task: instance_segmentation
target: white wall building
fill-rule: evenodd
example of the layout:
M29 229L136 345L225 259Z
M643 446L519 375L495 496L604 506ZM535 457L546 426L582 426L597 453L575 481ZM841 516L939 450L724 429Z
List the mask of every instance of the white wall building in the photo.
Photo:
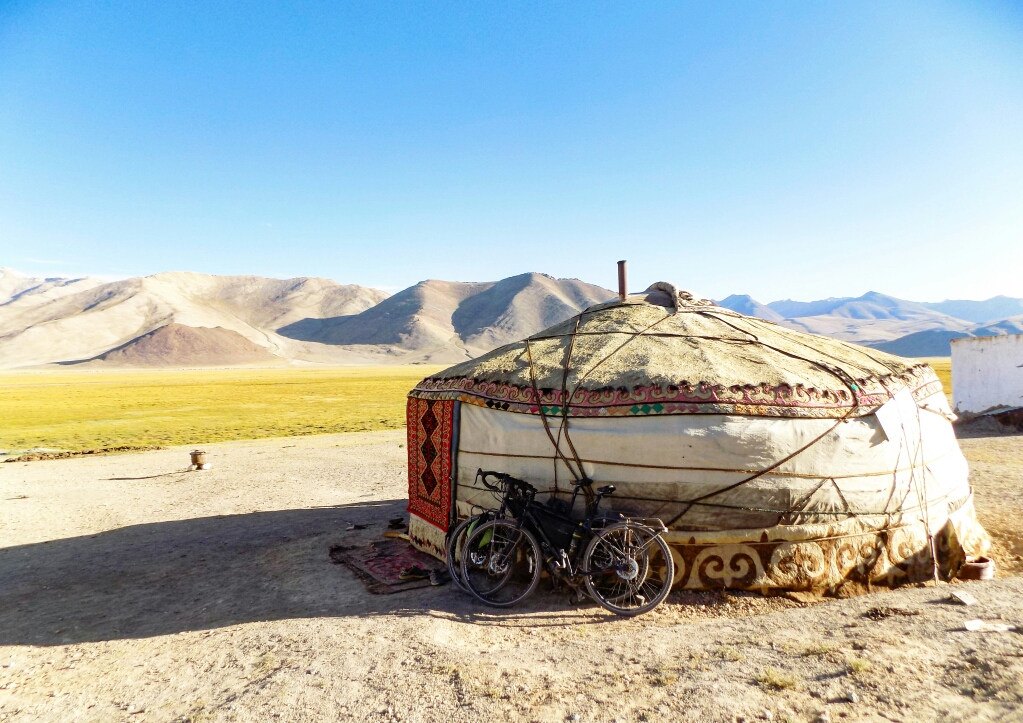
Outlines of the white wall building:
M1023 405L1023 335L1002 335L953 339L951 343L953 408L959 413L978 413L1000 406L1014 407Z

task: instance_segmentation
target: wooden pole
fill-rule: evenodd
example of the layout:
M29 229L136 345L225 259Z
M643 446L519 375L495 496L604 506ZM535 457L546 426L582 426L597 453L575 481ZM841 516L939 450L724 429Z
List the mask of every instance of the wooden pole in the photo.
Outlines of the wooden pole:
M621 302L625 301L628 294L627 273L627 260L620 260L618 263L618 276L619 298Z

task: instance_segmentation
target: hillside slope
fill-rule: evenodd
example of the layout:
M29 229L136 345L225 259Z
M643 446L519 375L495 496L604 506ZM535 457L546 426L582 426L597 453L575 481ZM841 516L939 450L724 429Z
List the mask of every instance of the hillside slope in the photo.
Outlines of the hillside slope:
M51 301L72 294L90 289L103 284L103 281L87 277L81 278L41 278L28 276L6 267L0 267L0 309L6 307L7 309L26 308Z
M443 362L463 360L524 337L565 319L592 305L613 298L615 292L573 279L556 279L542 274L528 273L495 282L468 283L427 280L407 289L358 315L328 319L308 319L277 329L278 333L289 338L340 346L378 345L391 347L392 351L414 352L424 360Z
M978 323L984 323L1016 316L1023 315L1023 299L999 295L983 301L963 300L947 300L940 302L922 304L928 308L961 319Z
M93 364L139 366L165 365L159 357L166 354L169 365L215 365L273 361L275 357L311 363L403 363L459 361L533 333L614 296L612 291L573 279L556 279L540 274L525 274L495 282L464 283L429 280L389 297L383 291L316 278L272 279L250 276L217 276L188 272L173 272L108 282L91 279L37 279L5 270L0 277L0 368L87 361Z
M973 335L964 331L950 331L942 329L931 329L906 335L894 340L869 344L873 348L902 357L939 357L950 356L951 352L950 343L952 339L967 337Z
M717 302L720 306L745 315L776 322L783 320L785 317L770 307L755 300L750 295L743 295L733 294Z
M912 334L931 331L964 332L974 324L949 316L918 303L899 299L875 292L869 292L858 298L831 299L820 302L773 302L767 306L782 314L782 308L792 314L815 312L805 315L788 315L784 324L792 328L862 344L873 345L894 340Z
M900 356L917 357L951 356L951 340L971 336L976 337L1023 334L1023 314L1013 317L986 324L977 324L964 331L952 331L937 329L910 334L891 341L871 344L871 347Z
M172 323L145 334L103 354L90 362L90 366L175 367L239 365L271 362L278 359L263 347L252 342L234 331L221 328L191 327L176 323Z
M195 273L166 273L105 283L37 284L20 292L0 307L0 367L14 367L93 358L158 328L174 322L192 327L220 327L231 330L275 355L290 356L289 342L273 333L274 327L316 314L331 316L361 313L388 296L382 291L320 279L303 278L282 280L248 276L213 276Z

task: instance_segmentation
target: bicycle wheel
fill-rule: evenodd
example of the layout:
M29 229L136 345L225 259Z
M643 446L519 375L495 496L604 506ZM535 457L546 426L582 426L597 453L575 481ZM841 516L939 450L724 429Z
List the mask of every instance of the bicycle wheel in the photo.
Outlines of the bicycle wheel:
M449 575L459 588L466 592L470 592L462 578L461 557L467 535L471 533L479 525L494 519L495 513L491 511L486 511L461 521L454 529L448 539L446 550L446 558Z
M584 579L590 595L605 609L622 616L636 616L652 610L669 595L674 576L674 562L668 545L658 533L648 527L634 523L624 522L597 531L587 547L583 560L583 568L590 573Z
M483 602L498 607L506 607L516 604L530 595L535 589L540 579L542 560L540 549L535 537L528 531L517 527L513 522L499 519L479 525L467 537L461 554L462 580L471 594Z

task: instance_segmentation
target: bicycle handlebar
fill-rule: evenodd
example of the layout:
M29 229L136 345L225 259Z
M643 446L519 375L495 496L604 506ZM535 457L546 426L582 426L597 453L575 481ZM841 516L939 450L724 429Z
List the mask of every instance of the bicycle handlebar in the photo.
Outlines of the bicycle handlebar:
M515 478L506 473L494 471L485 471L479 468L476 474L476 478L488 489L495 492L500 492L509 487L519 487L525 491L536 493L536 488L523 480ZM487 481L488 477L495 477L498 483L494 484Z

